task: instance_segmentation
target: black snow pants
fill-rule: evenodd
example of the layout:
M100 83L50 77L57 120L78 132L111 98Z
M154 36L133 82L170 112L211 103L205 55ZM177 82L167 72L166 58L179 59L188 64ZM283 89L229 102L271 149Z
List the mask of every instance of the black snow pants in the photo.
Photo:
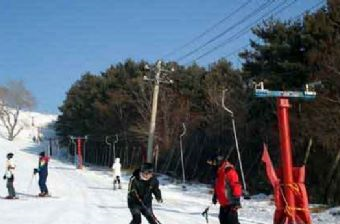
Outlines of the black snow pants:
M8 192L8 196L13 197L17 196L16 195L14 187L14 176L11 176L13 177L7 179L6 188L7 186Z
M132 216L132 222L131 220L130 224L141 224L141 214L148 220L149 224L157 224L157 223L154 219L152 215L153 213L151 206L149 207L145 207L137 206L131 207L129 206L130 211Z
M222 207L221 205L219 215L220 224L239 224L238 215L237 210L234 210L232 206L226 206Z
M39 174L39 182L38 182L40 189L41 193L45 193L48 194L48 189L46 184L47 178L47 174Z
M120 179L120 178L121 177L117 176L116 177L114 180L114 184L118 183L119 186L121 182Z

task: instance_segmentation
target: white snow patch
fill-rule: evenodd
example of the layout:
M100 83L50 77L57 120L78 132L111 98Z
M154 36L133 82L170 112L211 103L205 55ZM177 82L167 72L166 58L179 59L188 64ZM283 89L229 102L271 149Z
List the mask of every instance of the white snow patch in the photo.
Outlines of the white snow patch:
M15 187L20 199L16 200L0 200L1 223L22 224L105 224L109 223L120 224L129 223L131 219L129 210L127 206L127 187L130 173L124 172L122 180L123 190L112 191L112 178L111 169L93 166L80 170L75 169L74 165L58 158L52 158L49 167L49 175L47 184L53 197L49 198L38 198L34 196L39 193L37 178L32 175L33 170L37 165L38 158L37 153L47 148L46 140L40 144L33 143L31 133L33 127L27 126L17 139L12 142L0 137L0 157L4 164L7 152L13 152L17 166L15 180ZM210 204L209 215L209 223L218 224L218 206L211 205L211 196L207 185L199 184L187 184L184 192L180 184L172 184L167 177L161 176L161 188L164 200L163 204L154 203L154 213L163 224L192 224L207 223L201 213ZM242 207L239 211L241 224L271 224L274 211L274 206L270 196L262 194L254 196L249 200L242 200ZM43 130L44 134L50 137L54 135L51 124L56 120L56 116L36 113L24 112L21 117L26 123L30 123L33 115L36 126L40 126ZM340 207L336 207L317 214L313 214L313 224L340 224ZM4 180L0 190L0 196L7 196L7 191ZM0 126L0 132L5 131ZM148 223L144 219L142 223Z

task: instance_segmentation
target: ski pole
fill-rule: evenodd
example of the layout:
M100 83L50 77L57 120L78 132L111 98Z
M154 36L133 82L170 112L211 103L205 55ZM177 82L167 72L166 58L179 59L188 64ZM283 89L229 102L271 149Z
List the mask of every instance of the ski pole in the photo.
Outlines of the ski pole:
M35 174L33 173L28 186L27 189L27 191L25 192L29 193L29 191L32 185L34 177L35 177Z
M206 208L201 214L204 218L205 217L207 223L209 223L208 216L208 212L210 208L210 205L207 207Z
M134 191L135 195L136 195L137 199L140 203L142 205L143 209L145 209L148 214L149 212L149 215L153 218L156 223L161 224L161 223L153 213L153 212L148 209L141 199L136 191Z

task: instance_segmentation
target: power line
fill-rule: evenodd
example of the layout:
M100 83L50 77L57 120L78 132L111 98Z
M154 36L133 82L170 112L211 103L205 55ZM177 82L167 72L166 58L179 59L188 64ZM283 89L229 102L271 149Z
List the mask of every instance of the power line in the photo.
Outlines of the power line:
M216 46L212 49L196 58L192 61L185 64L186 65L190 64L202 58L216 50L221 47L232 41L234 40L232 40L230 40L236 36L236 39L233 39L235 40L239 39L242 36L248 32L249 32L249 30L245 32L243 31L242 30L239 34L241 35L235 35L230 38L222 43ZM294 17L291 18L296 19L305 14L306 11L310 11L315 9L324 4L324 0L322 0L310 8L306 10L298 15ZM297 1L295 0L289 4L275 13L272 13L271 17L272 16L276 14L280 13L290 6ZM233 53L229 54L228 55L227 57L234 54L234 51ZM252 24L251 27L253 26ZM247 45L249 45L248 43ZM249 26L248 27L249 29Z
M299 19L299 17L303 16L306 12L311 11L317 8L318 8L325 3L327 2L324 2L328 0L322 0L320 1L310 8L306 10L302 13L301 13L291 19L295 20Z
M225 55L224 57L226 57L226 58L235 54L248 47L249 45L250 47L250 43L247 44L242 46L243 47L238 48L235 50Z
M215 36L198 47L186 54L178 58L176 61L180 61L195 53L203 48L209 44L215 41L223 36L238 26L245 22L249 19L255 16L262 11L274 3L274 1L270 1L262 4L257 8L245 16L240 20L234 24L229 27L221 33Z
M296 20L300 18L299 17L303 16L307 11L311 11L321 6L324 2L324 0L319 1L317 4L316 4L310 8L299 14L297 16L291 17L292 20ZM239 48L224 56L224 57L228 57L235 54L236 53L243 49L244 49L250 45L250 43L247 44ZM281 12L291 5L296 2L292 2L289 6L288 4L285 8L283 8ZM241 34L243 35L237 36L239 37L235 40L240 39L238 38L242 36L246 33ZM199 59L195 59L194 61L198 60ZM280 12L276 12L279 13L280 13Z
M189 41L182 45L170 52L163 56L166 57L167 57L185 48L198 40L220 25L243 9L249 4L251 3L251 0L247 0L246 2L230 13L222 19L204 31L200 34Z
M271 14L270 16L264 15L263 15L253 23L242 29L226 40L219 44L214 47L206 52L197 57L192 61L186 64L189 64L202 58L208 55L227 44L238 39L250 31L249 29L251 28L264 18L273 16L282 12L292 5L298 1L296 0L294 0L287 5L283 7L282 6L284 5L280 5L274 8L272 11L277 11L272 13ZM315 5L313 8L316 7Z

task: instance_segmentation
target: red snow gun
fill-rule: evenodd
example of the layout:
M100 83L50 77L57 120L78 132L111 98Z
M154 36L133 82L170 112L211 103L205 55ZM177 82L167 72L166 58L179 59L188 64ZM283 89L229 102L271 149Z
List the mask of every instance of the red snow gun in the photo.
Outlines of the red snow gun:
M264 162L267 176L274 189L274 196L276 209L274 216L274 224L279 224L283 223L288 224L293 224L297 223L302 224L308 224L312 223L310 213L308 206L308 196L304 181L305 181L305 166L299 167L294 167L293 163L289 121L289 109L291 106L288 99L296 99L311 100L316 97L316 93L310 90L307 84L304 91L275 91L264 89L263 81L255 86L255 96L259 98L271 97L277 99L277 112L279 132L280 142L281 165L276 169L274 169L269 155L267 146L264 145L262 160Z

